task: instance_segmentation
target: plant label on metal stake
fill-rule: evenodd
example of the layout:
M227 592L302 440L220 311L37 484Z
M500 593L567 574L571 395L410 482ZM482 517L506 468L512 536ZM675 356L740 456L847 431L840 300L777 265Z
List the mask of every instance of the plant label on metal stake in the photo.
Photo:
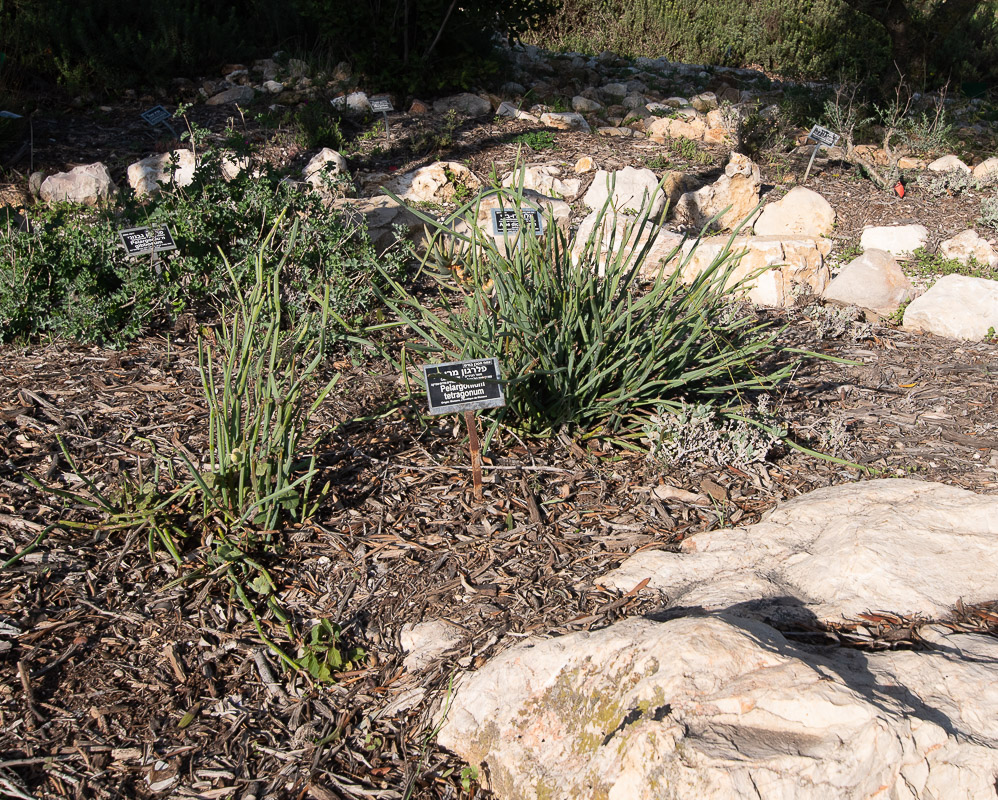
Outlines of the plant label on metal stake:
M539 237L543 235L545 228L545 220L540 210L527 208L523 209L491 209L492 232L495 238L501 238L514 237L515 248L519 248L523 242L520 237L521 227L521 220L524 227Z
M157 105L149 109L141 114L142 119L153 128L161 125L168 129L173 136L177 138L176 132L168 122L172 115L168 110L161 105Z
M805 183L807 179L819 148L822 145L829 147L835 146L839 139L839 135L819 125L814 125L807 137L819 143L813 150L803 179L801 183Z
M136 256L149 254L151 267L157 276L161 274L162 270L159 266L158 253L178 249L167 225L152 227L142 227L120 230L119 237L128 256Z
M479 503L482 499L482 470L475 412L479 409L495 408L506 405L497 358L489 358L422 366L427 393L429 413L433 415L463 412L469 435L475 501Z
M369 101L372 111L383 114L386 133L386 139L390 139L389 125L387 113L394 110L391 100L387 97L372 97Z

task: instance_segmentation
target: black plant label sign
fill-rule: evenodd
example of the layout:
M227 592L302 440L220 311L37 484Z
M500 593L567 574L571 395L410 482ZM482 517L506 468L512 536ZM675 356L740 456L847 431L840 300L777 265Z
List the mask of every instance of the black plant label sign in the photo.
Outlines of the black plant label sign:
M814 140L825 146L832 147L837 143L840 137L831 131L819 125L814 125L809 134L809 138Z
M492 209L491 212L493 236L514 235L520 232L521 219L524 226L538 236L542 235L544 228L544 221L541 212L536 209L522 209L518 212L514 209Z
M498 358L487 358L422 366L430 414L435 415L500 407L506 405L502 388Z
M132 256L174 250L178 248L167 225L153 227L141 227L119 230L119 236L128 256Z
M155 127L160 124L171 118L171 113L161 105L157 105L142 113L141 116L150 126Z

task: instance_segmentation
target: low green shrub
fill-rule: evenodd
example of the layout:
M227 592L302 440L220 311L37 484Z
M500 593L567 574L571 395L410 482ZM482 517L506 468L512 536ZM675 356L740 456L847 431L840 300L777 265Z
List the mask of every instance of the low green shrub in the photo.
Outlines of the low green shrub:
M660 409L678 410L684 402L709 402L724 414L735 414L743 393L769 388L790 374L793 364L775 364L776 333L750 315L732 312L732 299L743 285L731 285L736 261L727 248L688 286L680 280L680 269L660 274L645 291L637 278L654 239L639 239L652 226L647 202L622 234L594 234L575 259L550 214L543 238L528 236L520 243L496 241L474 224L482 197L477 198L443 222L423 216L435 236L422 268L432 279L432 292L418 292L385 274L380 295L415 339L405 350L433 362L497 356L506 385L507 406L491 413L491 431L503 424L529 435L542 436L567 428L585 434L601 431L622 436L637 435L645 416ZM452 269L431 273L437 245L463 261L463 281L456 281ZM520 188L490 190L505 207L521 213L527 206ZM595 229L598 233L610 208L604 206ZM468 234L453 231L461 219L467 224Z
M374 303L372 266L378 258L361 225L325 208L316 192L282 181L280 175L261 165L256 175L247 170L229 183L220 178L218 154L206 150L190 186L171 189L142 205L126 194L110 206L94 209L37 206L29 212L30 231L0 228L0 342L45 335L64 336L87 342L122 343L149 329L171 325L183 312L213 316L219 304L234 299L226 263L231 264L241 288L252 283L254 255L264 232L277 222L271 245L288 256L281 299L292 318L309 310L325 286L329 288L331 306L339 317L356 323ZM162 255L155 265L150 257L127 258L119 246L118 229L149 224L169 224L179 249ZM382 264L394 275L403 265L389 256ZM297 236L291 237L292 220L298 220Z

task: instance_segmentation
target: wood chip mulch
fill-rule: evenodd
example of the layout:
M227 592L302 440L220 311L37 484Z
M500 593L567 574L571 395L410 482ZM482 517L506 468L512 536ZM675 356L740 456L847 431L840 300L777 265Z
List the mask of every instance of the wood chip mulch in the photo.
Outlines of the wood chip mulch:
M433 713L458 669L472 668L526 637L592 629L661 607L664 598L639 586L619 596L594 581L641 548L673 548L684 536L723 525L752 523L779 501L827 485L864 478L855 468L786 451L746 470L687 463L664 470L598 439L582 447L566 437L526 444L509 437L493 444L482 504L473 502L463 432L449 417L426 421L406 406L381 414L401 393L387 369L343 363L339 391L314 420L323 475L332 488L314 523L281 532L282 552L264 556L297 631L324 617L342 625L342 643L365 648L367 659L326 686L284 671L260 643L252 621L222 587L204 579L168 588L178 568L140 532L84 526L51 530L37 547L0 573L0 790L12 797L291 797L334 798L469 797L460 782L460 764L432 744ZM196 348L189 342L147 338L120 352L62 344L0 351L0 562L22 552L57 518L94 523L94 513L26 482L82 493L85 488L57 446L61 436L79 469L103 491L112 492L124 473L151 472L151 451L203 453L206 418L198 387ZM819 339L804 312L795 312L786 340L856 364L812 360L776 397L796 440L882 474L937 480L986 493L998 492L998 347L908 335L888 327L854 328L835 339ZM465 631L461 643L415 672L402 668L401 626L433 619L447 619ZM873 616L818 633L844 644L874 648L912 643L917 624L870 609ZM953 624L995 632L994 606L956 611ZM661 483L687 490L686 500L659 500L651 491ZM266 633L281 640L280 625L266 619ZM187 557L195 558L199 542L188 542Z

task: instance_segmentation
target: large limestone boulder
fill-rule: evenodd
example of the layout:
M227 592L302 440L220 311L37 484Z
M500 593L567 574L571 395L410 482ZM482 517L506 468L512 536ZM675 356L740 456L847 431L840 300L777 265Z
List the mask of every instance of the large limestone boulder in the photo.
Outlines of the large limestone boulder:
M998 572L992 568L998 553L998 498L936 483L899 479L882 479L820 489L780 505L755 525L694 535L683 542L680 553L646 551L631 558L599 581L605 585L628 590L647 577L650 587L667 593L670 606L721 609L747 603L755 614L777 617L798 615L804 606L808 615L823 621L835 621L874 609L905 615L944 616L960 598L967 604L998 598Z
M433 104L434 111L438 113L446 113L451 110L460 114L472 117L480 117L492 112L492 104L488 99L472 93L461 93L436 100Z
M928 231L925 226L918 224L909 225L879 226L866 226L862 232L860 245L865 250L870 249L885 250L896 256L909 256L917 249L925 247L928 240Z
M616 211L639 211L642 206L650 201L650 214L654 218L664 210L667 198L658 188L659 180L653 170L628 167L611 173L601 169L597 171L590 186L583 199L583 205L592 210L599 210L606 204L609 197L611 208Z
M854 306L882 317L889 316L898 310L902 304L915 296L914 288L891 254L882 250L868 250L844 267L828 286L822 296L825 301L842 306Z
M522 183L520 171L511 172L504 176L502 183L503 187L510 187L518 183L525 188L531 189L543 195L568 199L572 199L578 194L581 184L581 180L577 178L562 178L562 167L556 163L527 166L522 171Z
M944 636L939 650L868 653L844 649L816 652L792 643L767 624L727 614L657 621L630 618L600 631L524 641L458 681L436 740L479 768L479 774L500 800L662 800L760 798L779 800L871 800L875 798L975 800L992 796L998 764L998 693L995 682L998 640L971 634Z
M746 156L733 152L724 172L714 183L683 195L676 205L676 220L699 231L712 221L720 230L731 230L749 218L758 205L761 181L759 167Z
M683 281L690 282L710 265L730 243L730 251L740 258L729 280L729 286L747 280L741 290L749 300L757 305L775 307L790 307L794 305L797 291L804 290L819 296L828 284L830 274L824 258L830 253L831 244L828 240L802 237L756 236L738 237L732 240L727 236L714 236L697 241L689 240L683 246L683 255L689 257L682 267Z
M365 227L372 243L378 253L382 254L397 243L395 226L402 226L408 239L420 247L425 241L424 222L406 206L385 195L353 199L341 198L334 199L331 206L356 225Z
M39 195L44 202L66 202L93 205L109 200L118 191L105 165L100 161L92 164L75 167L67 172L56 173L44 179L40 184Z
M988 334L989 329L998 330L998 281L959 275L947 275L938 280L933 286L906 308L902 327L909 331L930 333L949 338L976 341L982 341Z
M993 267L998 265L998 255L989 243L978 235L975 230L969 229L953 237L940 243L940 251L945 258L957 260L964 264L968 264L972 258L980 264Z
M682 259L680 249L685 239L682 235L658 226L649 220L643 228L639 227L636 215L609 211L601 216L600 211L593 211L580 223L572 248L573 263L578 263L583 259L596 261L592 265L600 275L605 275L607 263L616 258L630 260L635 251L639 252L651 241L651 245L638 269L638 279L646 281L653 280L662 272L669 275Z
M128 167L127 174L129 184L134 191L137 197L149 196L158 194L167 186L184 187L192 183L197 165L194 152L189 149L179 149L171 152L151 156L134 163ZM177 170L170 175L175 162Z
M818 193L804 187L795 187L780 200L766 205L755 224L754 230L757 235L771 235L817 237L827 236L832 232L835 219L835 212L830 204Z
M480 190L482 184L469 168L458 162L436 162L394 179L387 184L387 188L403 199L412 202L453 203L468 199Z
M659 117L647 126L646 131L648 138L657 143L666 144L669 140L681 138L696 140L702 140L708 128L707 120L704 116L690 109L686 112L677 112L678 116Z

